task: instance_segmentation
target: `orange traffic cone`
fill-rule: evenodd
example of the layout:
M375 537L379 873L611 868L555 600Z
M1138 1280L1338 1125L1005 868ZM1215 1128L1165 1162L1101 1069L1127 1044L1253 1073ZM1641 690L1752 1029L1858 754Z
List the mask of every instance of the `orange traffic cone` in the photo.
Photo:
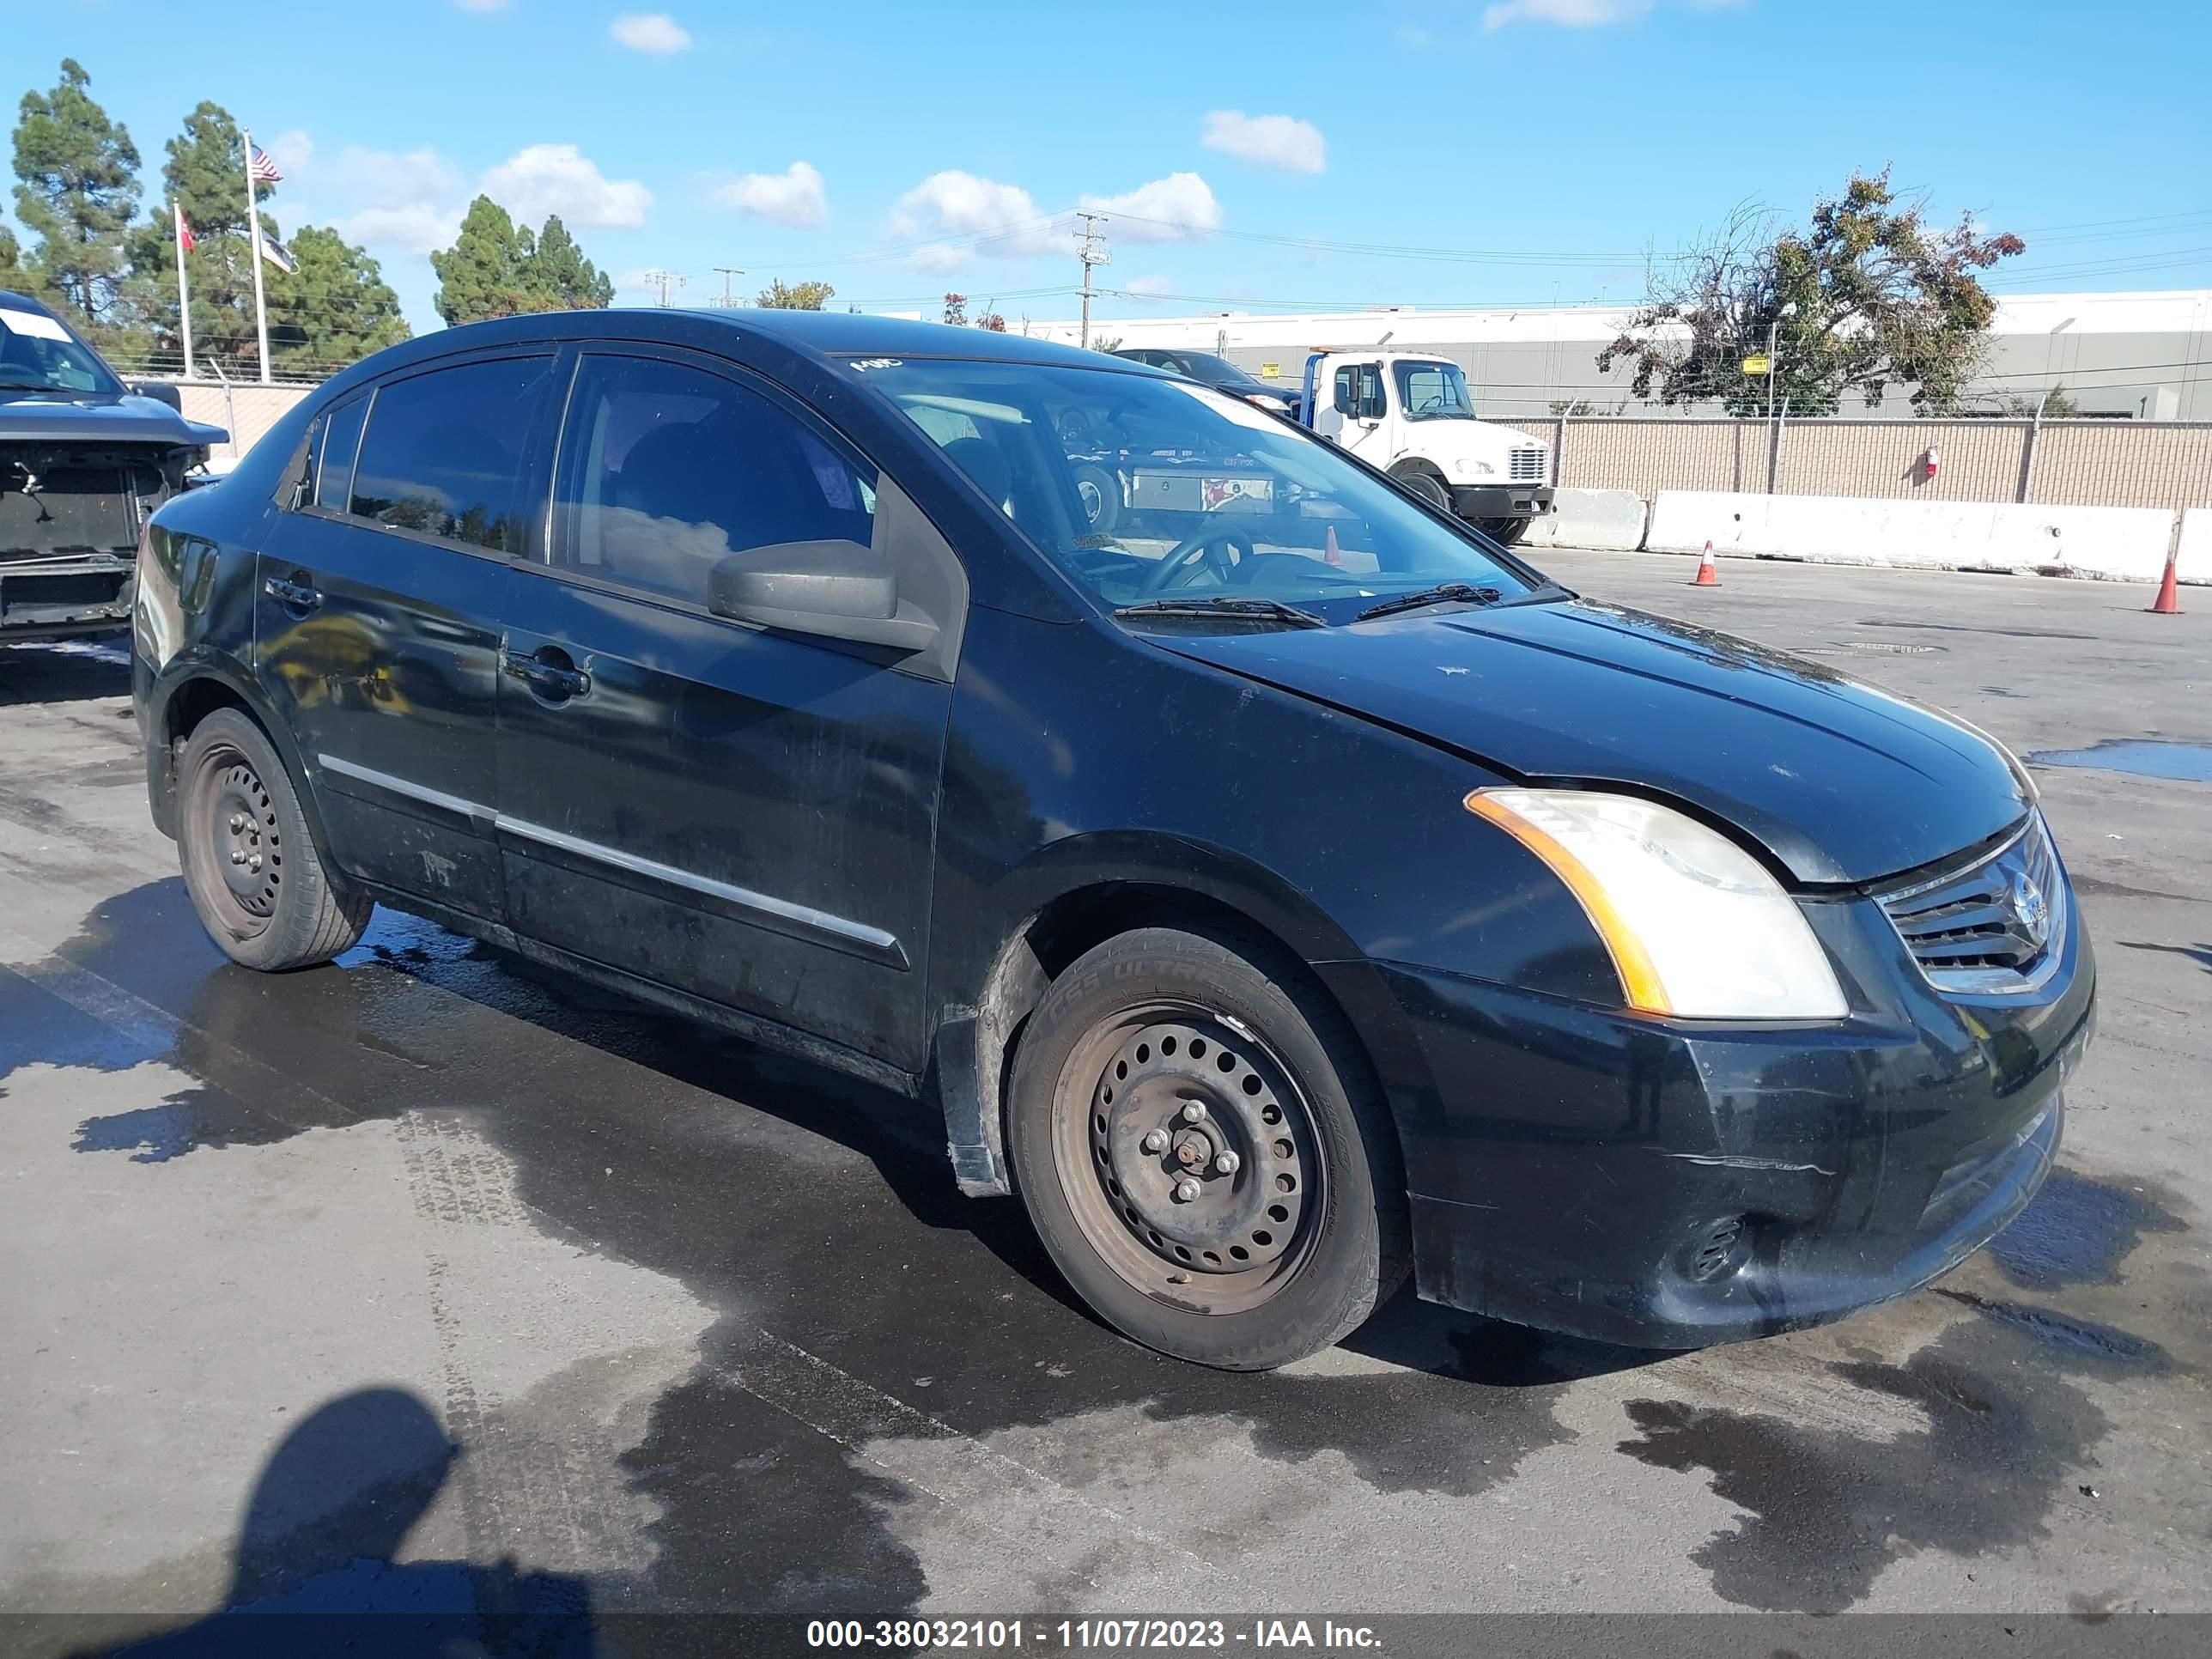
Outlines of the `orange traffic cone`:
M2177 568L2177 550L2169 553L2158 594L2152 606L2148 607L2149 613L2168 615L2179 614Z
M1711 541L1708 540L1705 544L1692 585L1703 586L1720 586Z
M1329 525L1326 530L1326 542L1323 557L1328 565L1341 567L1343 561L1334 525Z

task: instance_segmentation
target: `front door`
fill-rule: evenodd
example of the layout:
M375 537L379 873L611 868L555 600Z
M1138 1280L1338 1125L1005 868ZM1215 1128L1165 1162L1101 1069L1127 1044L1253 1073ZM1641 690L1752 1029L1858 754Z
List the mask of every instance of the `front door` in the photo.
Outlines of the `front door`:
M466 361L397 379L335 407L318 422L300 503L282 514L258 555L256 635L261 676L313 780L332 860L347 873L489 921L501 915L498 861L491 832L498 620L508 551L520 547L532 428L547 408L552 356L526 355Z
M883 545L887 520L914 509L858 455L771 388L734 368L678 356L623 355L617 348L581 356L559 446L549 558L513 568L499 693L500 836L510 922L518 932L580 956L812 1033L910 1070L921 1068L933 835L951 689L945 679L866 648L765 630L711 614L708 576L717 563L765 545L840 539Z

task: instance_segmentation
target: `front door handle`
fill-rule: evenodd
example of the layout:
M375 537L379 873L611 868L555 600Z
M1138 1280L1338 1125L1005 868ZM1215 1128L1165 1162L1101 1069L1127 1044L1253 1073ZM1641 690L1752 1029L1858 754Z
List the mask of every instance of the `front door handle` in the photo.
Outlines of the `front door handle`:
M526 683L550 701L562 701L587 694L591 688L591 676L584 671L570 666L564 661L552 661L538 656L520 656L502 649L501 659L503 672Z
M289 610L300 612L312 611L321 605L324 597L320 592L301 581L272 577L264 581L264 592Z

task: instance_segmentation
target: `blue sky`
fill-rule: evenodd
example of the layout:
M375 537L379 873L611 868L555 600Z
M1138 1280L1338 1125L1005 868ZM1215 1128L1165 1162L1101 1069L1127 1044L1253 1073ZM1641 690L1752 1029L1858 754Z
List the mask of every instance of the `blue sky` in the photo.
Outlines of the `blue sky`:
M1854 168L1887 165L1942 217L1966 211L2032 244L1995 282L2002 289L2148 289L2212 285L2212 128L2200 79L2212 56L2212 9L2194 0L2096 6L2033 0L1282 0L1269 3L757 3L747 0L380 0L374 4L189 5L181 0L53 0L6 7L7 92L52 84L59 58L75 56L142 149L155 200L161 144L196 100L214 98L244 121L288 173L269 205L284 228L333 222L374 252L417 327L434 325L428 257L479 189L535 220L556 210L634 304L648 269L683 274L682 301L717 297L728 264L742 294L775 276L832 281L839 304L919 308L955 288L1015 319L1072 316L1077 271L1066 214L1090 204L1109 216L1099 316L1369 303L1521 305L1635 297L1647 247L1668 252L1747 199L1799 213Z

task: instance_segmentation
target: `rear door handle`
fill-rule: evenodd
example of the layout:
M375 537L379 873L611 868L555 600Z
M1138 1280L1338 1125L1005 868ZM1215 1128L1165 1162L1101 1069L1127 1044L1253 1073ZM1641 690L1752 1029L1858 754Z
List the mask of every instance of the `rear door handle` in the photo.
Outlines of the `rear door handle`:
M303 583L286 579L271 577L264 582L264 592L289 609L302 611L313 611L320 605L324 597L320 592Z
M520 656L502 649L501 663L505 672L528 684L547 697L558 701L585 695L591 689L591 676L583 671L532 656Z

